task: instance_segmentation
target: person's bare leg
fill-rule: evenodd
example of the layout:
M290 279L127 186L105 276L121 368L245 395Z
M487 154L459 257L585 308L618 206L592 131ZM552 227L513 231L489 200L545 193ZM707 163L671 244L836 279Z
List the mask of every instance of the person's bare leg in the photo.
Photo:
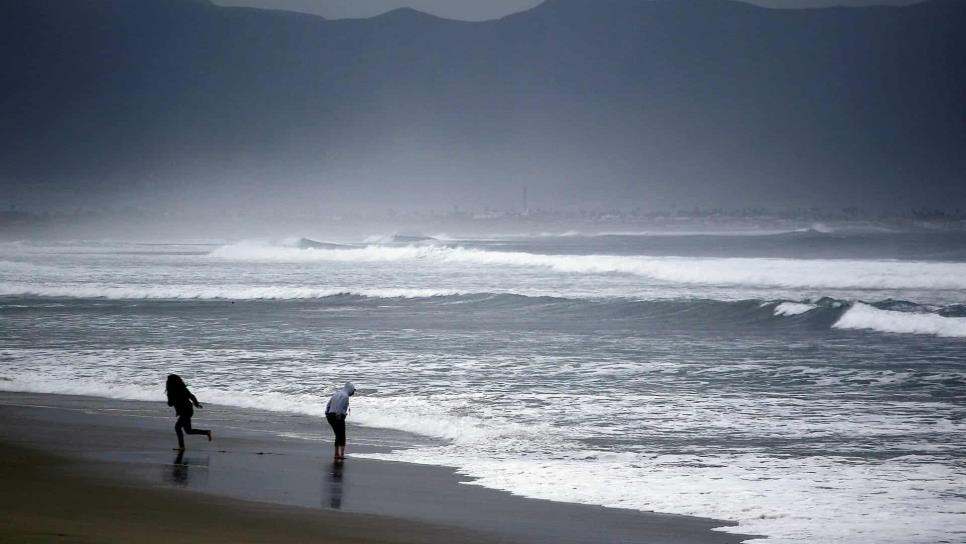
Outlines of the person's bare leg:
M184 437L182 429L184 422L180 416L176 422L175 429L179 445L178 444L178 448L175 448L174 451L183 452L185 451Z
M212 431L208 430L207 433L208 441L211 442L213 438L213 436Z

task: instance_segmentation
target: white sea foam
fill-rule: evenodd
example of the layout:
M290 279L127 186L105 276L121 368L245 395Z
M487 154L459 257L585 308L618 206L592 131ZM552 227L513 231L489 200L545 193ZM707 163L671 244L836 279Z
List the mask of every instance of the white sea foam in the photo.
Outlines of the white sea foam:
M817 457L795 463L805 477L787 478L782 460L753 455L717 456L710 467L706 457L694 455L617 454L589 449L578 454L564 453L551 458L480 456L469 459L456 448L444 446L386 454L356 455L362 457L457 467L459 473L476 479L468 483L507 491L533 498L653 511L742 520L739 526L721 529L730 532L767 535L767 543L836 543L873 542L881 544L939 543L956 529L963 506L936 507L935 496L958 476L954 470L925 461L907 460L886 463L878 468L875 483L869 482L870 472L864 467ZM917 508L880 498L887 494L918 504ZM919 483L912 493L904 482L911 478ZM821 501L813 500L821 492Z
M218 248L210 254L210 258L235 261L278 262L394 262L418 261L425 263L487 266L540 268L567 274L631 274L669 283L680 284L793 288L868 289L921 289L966 290L966 263L874 261L868 260L810 260L763 258L701 258L595 255L550 255L519 252L489 251L463 247L417 246L390 247L374 245L352 249L297 249L250 243L239 243Z
M843 329L866 329L889 333L922 334L946 337L966 338L966 318L958 317L946 317L935 314L916 313L882 310L863 303L855 303L832 327Z
M806 313L816 308L817 306L813 304L789 302L782 302L775 307L774 311L774 315L779 316L792 316Z
M469 415L453 415L451 411L423 398L401 397L389 397L387 398L362 398L353 401L360 408L354 412L354 420L361 424L372 427L394 429L446 440L466 446L471 444L481 447L490 447L493 443L507 440L513 437L525 437L533 433L552 433L551 426L535 424L524 425L501 418L497 421Z
M209 349L207 341L177 328L134 348L125 327L154 317L75 315L31 324L28 315L10 311L10 341L0 348L0 389L160 400L165 372L184 372L203 402L320 415L332 383L350 377L366 389L352 401L352 422L410 431L446 441L383 457L451 466L480 479L475 483L532 497L741 520L737 531L768 534L774 542L823 542L930 543L956 540L966 508L956 494L965 475L950 451L962 451L960 407L939 397L896 404L893 394L906 390L950 391L964 380L951 341L933 342L954 365L932 368L903 348L875 341L882 335L847 334L848 345L909 360L908 366L840 365L791 350L781 354L802 360L764 364L754 344L726 343L737 360L703 344L692 350L673 338L625 336L596 345L577 344L566 329L526 336L525 346L502 333L423 330L415 319L401 324L409 331L327 328L310 346L241 328L229 343L252 349ZM573 298L763 300L762 311L782 316L822 311L802 302L828 295L845 300L892 298L945 305L962 300L963 263L551 255L438 247L373 246L350 249L302 249L251 242L220 247L209 256L138 256L60 253L5 256L29 263L0 268L0 294L121 298L315 298L345 293L392 297L508 292ZM871 313L898 322L960 319L881 310L855 303L837 326ZM763 445L772 442L795 444L791 456ZM56 337L31 339L32 326L59 333ZM80 337L75 324L90 317L92 328ZM871 448L880 454L918 452L900 457L865 457ZM915 326L911 332L936 335L939 327ZM679 448L679 437L694 437L695 443ZM776 395L756 394L777 384ZM891 287L898 293L861 291ZM194 338L181 349L180 335Z
M851 542L856 538L869 542L902 544L938 542L952 533L965 508L945 496L960 476L955 468L924 455L866 464L820 455L789 458L713 449L696 453L664 453L659 441L639 440L644 435L692 433L703 437L745 429L754 436L796 436L814 443L824 436L896 436L892 443L929 431L957 435L959 424L948 421L924 430L920 419L906 415L913 406L903 406L897 418L855 401L837 401L826 406L813 400L706 398L704 394L667 403L670 398L637 393L630 388L602 394L595 390L537 389L516 397L505 392L510 382L532 373L563 371L573 379L610 381L628 368L652 382L667 364L656 362L642 373L641 362L596 361L578 374L557 358L534 358L515 370L513 357L487 359L443 353L437 358L404 358L391 354L373 361L374 350L361 359L337 357L320 366L313 352L300 349L264 351L151 349L117 350L4 349L0 353L4 366L0 389L99 396L148 401L162 400L164 372L185 367L206 379L188 380L202 402L305 414L321 418L326 394L337 376L348 376L374 390L353 397L351 421L371 426L398 429L443 439L447 442L370 457L448 466L477 479L471 483L536 498L740 520L736 532L766 534L776 543ZM599 432L638 436L638 443L607 450L581 442ZM504 380L484 383L465 375L470 371L490 375L498 368ZM761 366L746 363L741 371L761 374ZM600 413L622 415L600 426ZM447 378L439 379L437 368L447 368ZM725 368L708 366L707 371L724 372Z
M392 429L463 444L481 444L515 435L522 436L534 432L534 425L526 426L505 422L498 426L494 426L477 417L467 416L453 416L421 399L399 397L377 398L358 396L352 400L352 422L370 427ZM0 375L0 390L22 392L88 396L125 400L156 401L163 399L163 384L105 382L98 380L72 378L55 373L43 374L28 372L10 376ZM325 395L327 389L321 388L317 392L297 394L245 389L227 390L196 385L192 385L193 392L207 402L221 405L324 417Z

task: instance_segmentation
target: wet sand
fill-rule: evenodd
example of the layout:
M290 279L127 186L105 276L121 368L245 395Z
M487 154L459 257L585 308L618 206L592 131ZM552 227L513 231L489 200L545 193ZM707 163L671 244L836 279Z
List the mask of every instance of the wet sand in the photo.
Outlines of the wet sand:
M180 456L170 448L175 444L172 415L164 403L121 401L84 397L0 392L0 461L5 491L3 506L9 514L0 526L0 541L44 542L58 539L56 532L72 535L70 541L170 541L172 535L188 535L200 542L276 541L361 542L645 543L739 543L742 536L711 530L730 523L715 520L527 499L472 485L448 468L352 458L352 454L416 446L430 439L388 430L349 427L349 459L338 465L331 460L331 435L325 423L306 416L211 406L196 412L194 427L214 429L215 441L209 444L203 437L187 436L188 451Z
M276 506L161 489L146 489L116 481L79 475L74 461L32 450L0 444L0 479L4 484L0 499L3 515L0 524L0 542L33 543L50 542L101 543L238 542L398 543L465 542L485 543L496 542L493 538L454 528L445 528L396 519Z

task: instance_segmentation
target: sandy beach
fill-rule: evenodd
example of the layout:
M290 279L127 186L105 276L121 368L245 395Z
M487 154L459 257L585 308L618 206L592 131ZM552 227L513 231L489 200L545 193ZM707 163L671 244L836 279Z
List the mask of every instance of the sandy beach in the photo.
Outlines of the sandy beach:
M722 521L527 499L469 484L448 468L352 458L352 454L415 446L422 438L398 432L349 427L349 459L340 466L332 463L328 429L307 416L209 406L196 415L196 426L215 429L215 442L189 437L188 451L181 457L174 450L173 418L164 404L83 397L0 392L0 469L5 488L0 539L5 542L151 542L175 539L203 542L404 542L725 543L740 542L741 536L711 530L729 523Z
M169 542L173 541L204 542L351 542L414 543L450 541L487 543L495 540L472 532L374 516L345 514L181 493L175 490L149 489L112 479L91 477L77 461L4 444L0 446L0 473L5 489L0 501L4 514L0 527L0 542Z

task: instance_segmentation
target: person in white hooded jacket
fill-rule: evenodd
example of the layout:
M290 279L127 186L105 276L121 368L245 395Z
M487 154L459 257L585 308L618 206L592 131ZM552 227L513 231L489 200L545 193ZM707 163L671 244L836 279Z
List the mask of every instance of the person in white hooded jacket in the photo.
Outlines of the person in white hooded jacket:
M345 458L345 446L346 442L345 421L349 411L349 398L355 393L355 387L351 382L347 382L344 386L333 394L326 405L325 412L326 418L333 430L335 435L335 460L341 460Z

